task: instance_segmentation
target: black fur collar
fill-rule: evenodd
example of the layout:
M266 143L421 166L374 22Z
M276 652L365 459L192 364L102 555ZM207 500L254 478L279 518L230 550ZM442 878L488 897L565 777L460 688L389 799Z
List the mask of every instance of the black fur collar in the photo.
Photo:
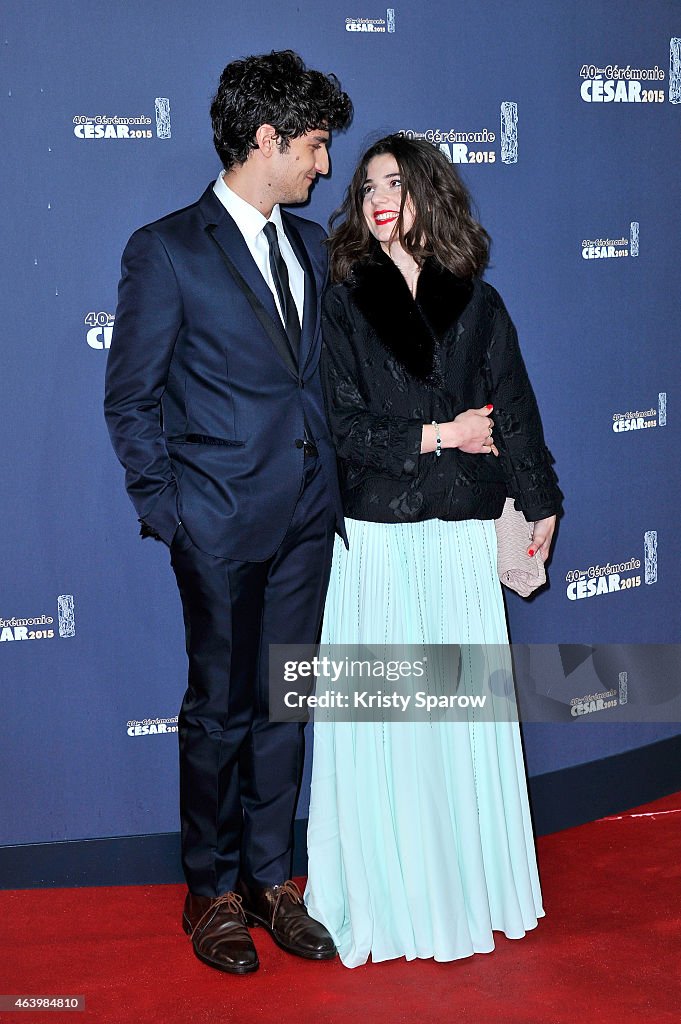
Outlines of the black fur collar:
M472 282L457 277L431 258L426 260L419 276L415 301L401 273L392 261L376 246L371 258L356 265L353 272L353 298L359 310L363 314L384 348L415 378L434 384L438 376L435 357L436 342L442 340L457 322L469 301L473 290Z

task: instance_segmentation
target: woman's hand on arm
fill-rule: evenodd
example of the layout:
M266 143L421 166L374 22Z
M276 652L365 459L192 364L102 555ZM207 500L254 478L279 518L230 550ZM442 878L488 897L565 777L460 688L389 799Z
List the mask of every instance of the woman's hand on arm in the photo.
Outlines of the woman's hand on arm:
M450 421L439 423L439 429L442 448L458 448L462 451L472 454L499 454L492 438L493 422L491 418L492 406L487 405L479 409L468 409ZM426 423L423 427L421 453L436 451L436 427Z
M556 524L556 515L539 520L534 523L532 544L527 553L533 556L538 550L544 563L548 559Z

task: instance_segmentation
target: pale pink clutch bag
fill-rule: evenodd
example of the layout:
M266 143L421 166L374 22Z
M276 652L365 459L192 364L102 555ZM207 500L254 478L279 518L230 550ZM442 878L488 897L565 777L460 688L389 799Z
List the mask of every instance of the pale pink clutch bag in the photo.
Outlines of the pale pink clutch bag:
M497 566L500 582L524 597L529 597L532 592L546 583L546 574L543 561L538 551L532 558L527 553L532 541L533 524L528 522L522 513L515 509L514 499L507 498L500 518L495 521L498 548L497 555Z

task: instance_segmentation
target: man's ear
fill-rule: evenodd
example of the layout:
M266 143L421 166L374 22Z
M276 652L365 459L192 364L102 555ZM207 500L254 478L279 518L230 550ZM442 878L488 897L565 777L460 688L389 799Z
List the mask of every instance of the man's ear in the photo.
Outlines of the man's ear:
M271 125L267 124L263 124L257 129L255 137L257 144L259 150L264 157L270 158L277 148L277 142L279 137L275 128Z

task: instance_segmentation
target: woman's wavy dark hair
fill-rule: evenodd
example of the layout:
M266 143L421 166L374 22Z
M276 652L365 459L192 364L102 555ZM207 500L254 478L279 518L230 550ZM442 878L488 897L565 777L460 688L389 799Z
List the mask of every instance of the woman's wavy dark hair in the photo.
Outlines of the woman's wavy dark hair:
M316 129L342 129L348 125L352 116L352 102L342 90L335 75L307 69L301 58L293 51L287 50L256 56L250 56L230 63L224 68L210 111L216 150L225 170L244 163L253 149L257 148L256 131L263 124L272 125L277 131L282 149L288 148L289 140Z
M472 215L470 194L454 168L440 150L425 140L413 139L395 133L376 142L363 155L346 192L342 205L330 216L330 277L335 283L349 279L354 264L361 260L370 259L375 251L375 243L364 216L362 188L366 180L368 164L376 156L391 154L398 164L402 184L400 214L395 230L401 246L420 264L431 255L444 267L460 277L469 279L482 273L489 260L490 236ZM405 233L402 228L402 214L408 196L415 210L414 225Z

